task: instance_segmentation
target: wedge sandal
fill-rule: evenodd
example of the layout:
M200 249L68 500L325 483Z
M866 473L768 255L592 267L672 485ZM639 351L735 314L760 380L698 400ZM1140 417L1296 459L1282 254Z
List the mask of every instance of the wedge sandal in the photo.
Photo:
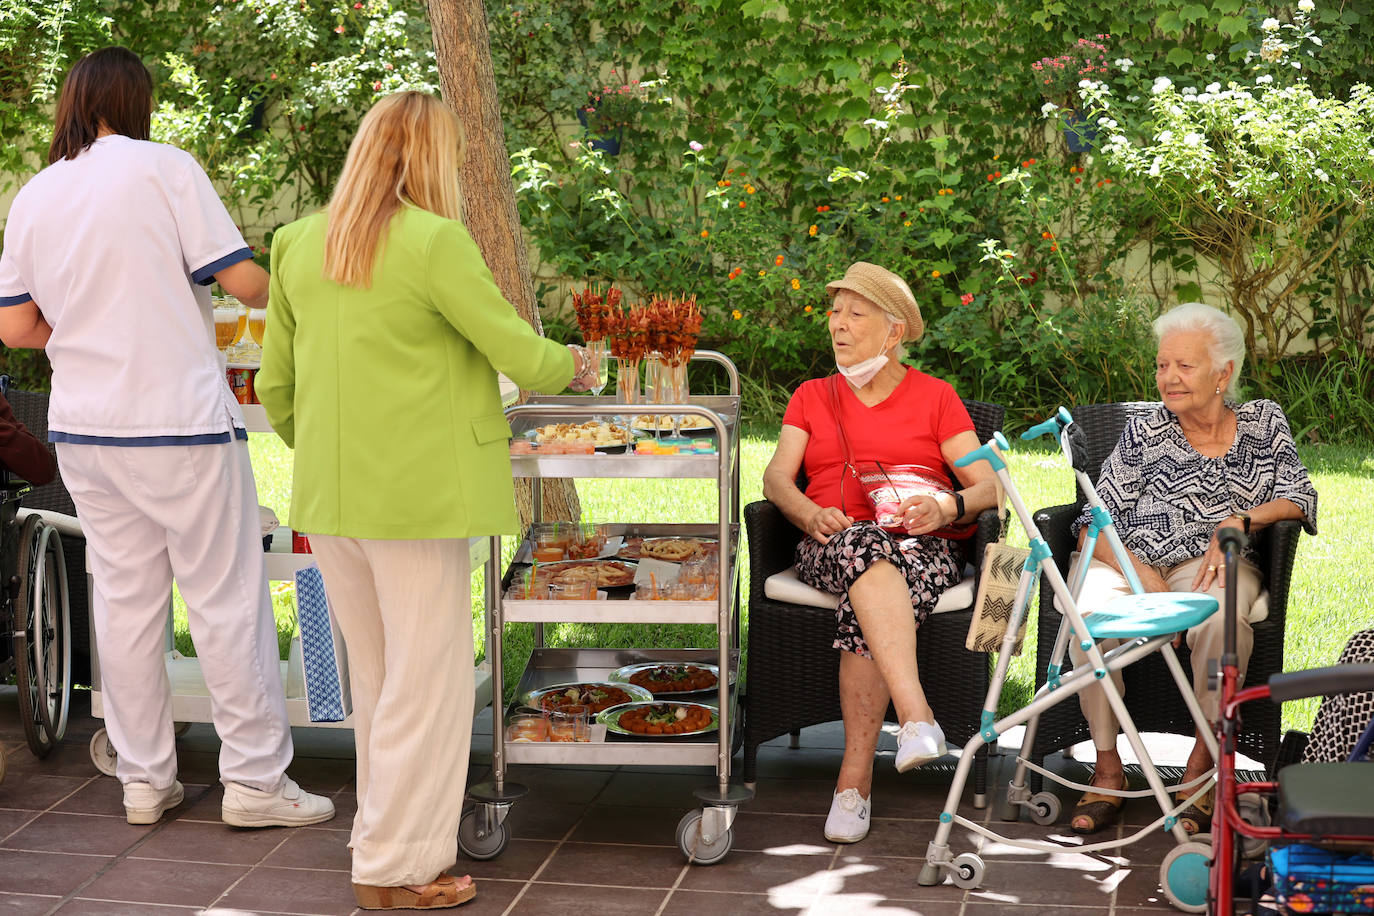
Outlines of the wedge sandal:
M1206 793L1178 814L1178 819L1180 824L1189 835L1207 834L1211 831L1212 818L1214 807L1214 789L1209 789ZM1183 792L1175 796L1176 803L1181 802L1187 798L1190 793Z
M399 909L428 909L449 908L464 904L476 896L475 882L459 888L456 877L443 873L418 892L402 887L381 887L353 884L355 899L360 908L372 910Z
M1082 835L1094 834L1115 824L1126 801L1125 797L1090 791L1083 794L1071 813L1070 828L1073 832ZM1123 773L1120 789L1124 790L1130 787L1128 780ZM1080 818L1086 818L1089 823L1083 827L1073 823Z

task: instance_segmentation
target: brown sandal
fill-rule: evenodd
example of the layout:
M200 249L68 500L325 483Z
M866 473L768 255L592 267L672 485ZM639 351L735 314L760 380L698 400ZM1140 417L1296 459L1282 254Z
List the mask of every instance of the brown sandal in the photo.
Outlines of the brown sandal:
M456 878L446 873L441 873L438 878L428 884L419 893L404 887L380 887L352 884L357 905L364 909L422 909L455 907L474 898L476 893L475 882L459 888Z
M1110 795L1094 791L1088 791L1083 794L1071 813L1070 828L1074 832L1081 835L1093 834L1114 825L1117 821L1126 800L1124 796ZM1088 818L1089 824L1085 827L1079 827L1072 823L1079 818ZM1123 774L1120 788L1124 790L1129 788L1128 778Z
M1210 832L1214 807L1213 789L1209 789L1206 793L1178 814L1178 821L1187 834L1194 836ZM1188 792L1180 792L1175 797L1176 804L1183 801L1192 793Z

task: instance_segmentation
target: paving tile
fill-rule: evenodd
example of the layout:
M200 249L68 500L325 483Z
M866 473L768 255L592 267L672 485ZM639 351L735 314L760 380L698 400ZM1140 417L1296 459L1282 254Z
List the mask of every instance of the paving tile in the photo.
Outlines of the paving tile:
M673 892L663 911L663 916L700 916L704 914L729 914L736 916L785 916L792 914L799 916L806 912L814 894L803 895L789 905L780 899L766 894L750 894L704 891L690 891L678 890Z
M747 810L767 813L793 813L826 815L834 795L834 776L827 780L760 779L757 785L755 798L748 803Z
M184 821L171 821L130 854L133 858L154 859L234 865L256 865L287 840L291 833L281 830L241 830L219 823Z
M1021 903L993 902L980 902L970 901L962 912L967 916L1061 916L1108 916L1109 907L1082 907L1053 904L1044 906L1038 906Z
M47 894L66 895L112 861L111 857L16 851L0 849L0 892L32 893L38 891Z
M303 757L297 753L288 771L290 776L301 786L308 791L317 794L331 794L353 784L356 777L356 761L350 757L346 759L311 757Z
M630 846L580 843L564 843L558 847L536 879L540 882L573 884L577 883L642 888L672 888L688 864L678 848ZM633 863L633 868L627 868L627 863Z
M836 845L825 839L823 834L825 817L816 815L758 813L745 806L739 812L732 825L733 849L755 851L784 850L822 854L832 852Z
M941 903L956 903L963 900L965 892L949 883L928 887L919 884L918 877L925 864L924 858L901 858L861 856L842 849L832 866L831 883L827 895L846 894L868 895L875 894L884 899L895 900L930 901Z
M11 774L18 772L38 772L45 775L92 778L100 775L91 759L86 739L76 739L70 735L41 760L29 751L26 743L21 743L19 748L9 754L8 759Z
M683 812L700 804L693 793L708 784L707 777L686 773L669 774L663 773L648 773L637 770L625 770L613 775L595 799L600 804L624 805L651 808L668 808L679 809Z
M77 852L96 855L119 855L154 830L156 826L137 826L128 824L123 818L68 814L44 813L6 839L1 845L8 848L42 852Z
M989 826L1004 837L1053 843L1062 846L1063 850L1043 852L980 836L979 855L987 862L1003 861L1063 865L1074 868L1080 862L1095 861L1108 867L1121 864L1126 861L1121 850L1106 850L1094 853L1082 853L1075 849L1089 843L1101 842L1118 837L1115 829L1087 837L1076 835L1061 825L1042 826L1028 823L1011 823L994 820Z
M119 861L83 890L83 895L91 898L150 903L162 903L186 906L209 906L237 880L249 871L246 867L212 864L189 863L144 859L126 859Z
M934 839L939 825L934 820L908 820L880 817L873 817L867 838L857 843L846 845L840 854L852 853L864 857L891 857L924 859L929 843ZM955 854L976 849L977 834L955 824L950 840L950 845Z
M122 818L126 815L123 806L123 788L117 779L103 777L91 780L71 795L58 803L52 810L63 813L101 815ZM188 809L208 788L207 784L183 783L184 797L182 804L170 810L171 816L176 817L178 812Z
M222 823L221 810L223 799L223 786L217 782L209 786L208 790L197 796L188 799L171 814L174 818L180 820Z
M612 770L596 770L580 768L521 766L508 767L506 780L529 787L530 793L522 802L588 803L598 799L613 776L617 774ZM486 781L489 777L485 776L480 781Z
M57 897L26 894L16 894L0 893L0 915L9 916L35 916L48 913L61 898Z
M260 864L269 866L342 871L347 872L351 870L351 855L347 845L348 837L338 831L303 828L292 831Z
M1160 870L1159 863L1146 863L1127 866L1119 870L1116 891L1116 902L1118 907L1152 907L1159 905L1170 906L1165 895L1160 887Z
M547 841L514 839L510 841L504 851L494 859L482 862L474 862L459 852L454 874L470 873L476 880L489 877L511 880L529 880L549 858L558 844Z
M782 855L746 851L731 853L717 865L691 867L683 876L678 887L688 890L710 890L740 893L779 894L792 899L798 895L815 894L834 889L835 877L829 873L832 855Z
M353 791L341 790L329 796L335 807L336 813L334 819L326 823L329 829L340 829L351 830L352 822L357 810L357 796Z
M204 785L219 783L220 776L218 751L210 752L201 752L189 751L181 747L178 742L177 767L178 777L184 784L188 782Z
M0 808L10 808L26 810L45 810L77 791L90 781L90 777L57 776L49 774L10 770L0 788Z
M0 809L0 845L3 845L3 840L39 816L39 812L13 809Z
M982 886L970 892L969 902L1021 902L1029 904L1058 904L1064 906L1107 906L1117 880L1113 866L1082 856L1077 863L1041 864L1022 862L997 862L987 866Z
M945 900L892 900L873 893L855 893L823 896L816 901L807 912L807 916L846 916L869 913L885 916L960 916L962 905L961 899Z
M654 916L668 892L661 890L646 890L619 888L604 888L580 885L533 884L528 887L516 903L515 911L524 916L566 916L570 913L594 911L599 916Z
M505 823L516 838L560 840L565 838L582 817L589 807L585 804L563 804L542 801L536 804L530 804L523 800L513 805Z
M202 912L199 908L163 905L153 905L145 903L132 903L98 899L76 898L64 905L58 912L62 916L182 916Z
M477 895L457 911L464 916L499 916L505 912L515 898L527 885L522 881L511 881L489 878L476 879Z
M604 805L594 805L589 807L569 838L574 841L670 846L676 846L675 826L686 810L654 809L647 811L635 807Z
M215 909L243 910L251 912L271 911L328 916L344 916L353 912L357 906L348 875L335 871L319 871L258 866L253 869L215 902Z

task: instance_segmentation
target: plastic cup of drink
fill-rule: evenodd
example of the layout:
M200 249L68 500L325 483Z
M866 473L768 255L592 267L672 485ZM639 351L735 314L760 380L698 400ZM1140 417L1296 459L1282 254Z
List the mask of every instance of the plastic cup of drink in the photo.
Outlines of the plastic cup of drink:
M506 727L505 733L507 742L516 743L549 741L549 720L541 714L521 712L511 716Z
M585 742L589 741L590 708L584 705L566 705L551 710L549 720L550 741L558 742Z

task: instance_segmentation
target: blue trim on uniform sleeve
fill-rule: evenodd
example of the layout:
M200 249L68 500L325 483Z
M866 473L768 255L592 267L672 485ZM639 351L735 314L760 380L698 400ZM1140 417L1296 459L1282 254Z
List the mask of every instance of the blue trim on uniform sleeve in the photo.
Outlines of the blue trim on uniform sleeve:
M0 296L0 307L11 307L21 305L32 300L32 295L26 292L13 296Z
M198 285L207 286L211 284L216 273L225 268L242 261L251 259L253 255L250 248L245 247L226 255L195 271L191 275L191 279Z
M48 441L55 443L131 447L177 446L226 444L232 441L230 432L189 435L174 435L131 437L96 436L76 434L70 434L55 430L49 430ZM246 430L235 428L232 437L247 440Z

